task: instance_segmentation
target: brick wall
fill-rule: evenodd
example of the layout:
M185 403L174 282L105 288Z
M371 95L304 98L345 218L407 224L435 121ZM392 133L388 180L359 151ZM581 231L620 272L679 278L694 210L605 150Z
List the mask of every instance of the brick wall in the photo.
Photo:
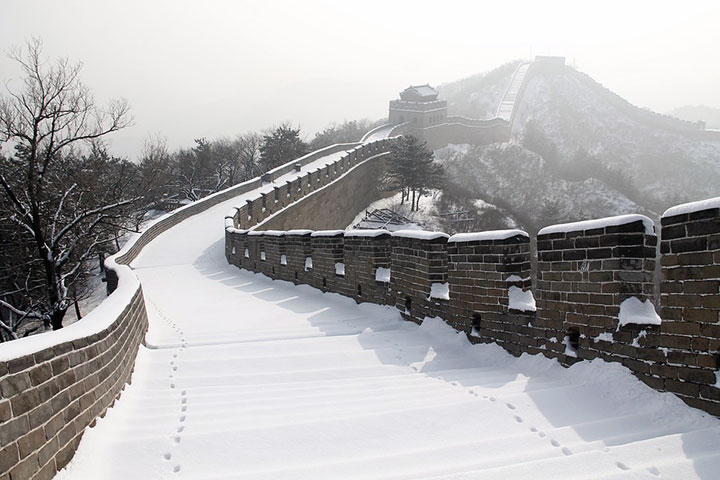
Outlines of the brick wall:
M378 187L380 178L385 170L385 158L392 140L380 140L375 142L358 146L327 166L307 171L300 169L300 176L285 186L275 189L269 186L262 187L269 190L264 194L259 192L255 198L247 200L245 205L239 205L232 215L234 226L241 229L258 228L265 230L289 230L295 228L312 228L316 230L335 228L339 225L345 226L352 221L357 212L384 194ZM280 199L275 204L275 194L276 190ZM312 215L318 211L322 211L323 215Z
M50 479L70 461L86 427L90 425L110 407L130 379L137 351L147 329L147 317L141 289L138 290L122 313L109 327L94 335L62 343L10 361L0 362L0 390L2 394L0 401L0 479Z
M509 293L511 286L527 292L531 283L529 237L526 233L518 230L492 232L488 235L462 234L452 236L448 244L448 277L451 300L450 305L450 325L468 334L472 341L494 341L513 353L517 354L539 345L537 338L545 336L528 325L533 320L536 312L521 310L509 304Z
M720 357L720 199L668 211L662 220L660 253L654 223L646 217L631 215L550 227L540 231L537 240L538 263L536 272L531 272L529 235L518 230L456 235L452 237L432 232L394 232L354 231L311 236L308 231L276 237L285 247L293 281L348 295L356 300L396 306L406 319L418 322L427 316L439 316L455 328L466 333L472 342L496 342L513 354L540 353L568 365L578 361L598 358L624 364L642 381L659 390L672 392L688 403L720 417L720 389L716 385ZM254 237L231 228L227 233L228 243L239 244ZM237 255L228 255L228 262L258 271L252 261L241 261ZM390 270L390 282L377 279L377 268ZM336 275L335 264L344 263L344 276ZM661 279L655 275L658 255L662 266ZM313 269L303 269L308 254L312 259ZM271 278L288 278L276 273Z

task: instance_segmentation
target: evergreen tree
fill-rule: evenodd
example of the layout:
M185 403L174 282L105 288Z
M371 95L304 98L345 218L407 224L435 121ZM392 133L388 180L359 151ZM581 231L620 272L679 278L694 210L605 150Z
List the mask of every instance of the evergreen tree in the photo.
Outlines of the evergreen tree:
M271 132L263 136L262 143L260 147L260 166L263 172L265 172L305 155L308 151L308 145L299 137L300 129L294 129L288 124L282 124Z
M444 180L444 173L442 167L434 161L434 153L428 149L425 142L420 142L416 137L408 135L399 138L390 148L390 154L386 176L387 183L390 188L401 190L401 204L407 200L411 201L411 211L418 210L420 197L425 194L431 189L442 187Z

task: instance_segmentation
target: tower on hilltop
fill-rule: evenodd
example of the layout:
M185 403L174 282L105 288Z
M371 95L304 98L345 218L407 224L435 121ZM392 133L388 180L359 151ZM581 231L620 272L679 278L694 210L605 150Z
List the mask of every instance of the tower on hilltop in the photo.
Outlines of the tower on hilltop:
M411 127L415 129L423 129L435 125L446 123L447 117L447 102L444 100L438 100L438 91L426 83L425 85L411 86L400 93L400 100L391 100L389 106L389 123L394 125L409 122Z

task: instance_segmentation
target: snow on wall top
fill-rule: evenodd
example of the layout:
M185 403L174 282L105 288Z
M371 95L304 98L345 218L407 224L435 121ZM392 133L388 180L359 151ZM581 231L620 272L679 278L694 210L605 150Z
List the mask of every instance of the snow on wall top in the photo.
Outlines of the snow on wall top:
M448 234L441 232L437 232L418 230L400 230L392 232L392 237L397 237L417 239L426 240L431 240L439 238L449 238Z
M528 233L524 231L516 229L509 229L507 230L498 230L481 232L463 233L452 235L448 240L448 242L466 242L477 241L500 240L511 238L518 235L526 237L529 237Z
M291 229L293 230L289 230L285 233L288 235L309 235L313 233L313 231L308 229Z
M548 226L541 229L537 235L544 235L554 233L561 233L601 228L609 226L617 226L639 221L643 222L645 229L645 234L649 235L654 234L654 224L652 220L644 215L634 214L630 214L576 222Z
M715 208L720 208L720 197L716 197L710 199L682 204L667 209L662 215L663 218L673 216L695 212Z
M262 233L267 236L273 236L280 237L278 236L283 236L287 233L285 231L275 230L266 230L262 232L259 233Z
M377 237L383 235L388 235L391 233L387 230L381 229L369 229L365 230L361 229L356 229L354 230L349 230L345 231L345 237Z
M344 230L322 230L320 231L316 231L311 234L312 237L317 237L336 236L344 233Z
M140 287L139 279L128 266L116 264L115 259L125 254L141 234L137 234L129 241L123 247L119 252L105 260L105 267L115 271L118 277L118 285L115 291L105 299L81 320L61 329L30 336L3 343L0 352L0 361L8 361L25 355L29 355L62 343L84 338L100 332L107 328L118 319Z

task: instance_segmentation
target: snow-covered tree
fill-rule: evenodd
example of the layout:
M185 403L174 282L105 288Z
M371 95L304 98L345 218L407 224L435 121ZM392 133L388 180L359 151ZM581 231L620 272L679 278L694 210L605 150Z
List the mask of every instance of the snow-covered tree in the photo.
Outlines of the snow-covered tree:
M12 263L3 265L0 305L8 316L39 319L54 329L62 328L62 320L80 284L88 261L94 260L101 246L113 240L127 218L125 209L139 199L129 194L127 174L132 167L125 162L103 154L98 142L107 135L130 124L128 103L124 100L112 101L105 109L95 105L91 91L79 79L81 63L71 64L66 58L50 63L42 57L42 41L33 38L24 49L11 50L10 57L19 64L23 72L22 85L19 89L9 84L7 94L0 97L0 141L14 148L14 155L0 159L0 190L2 197L0 219L7 230L13 224L17 229L8 232L19 257ZM91 154L78 154L88 142L96 142Z
M419 207L419 200L428 190L441 187L444 180L444 175L442 167L434 161L434 153L428 149L425 142L421 143L417 138L411 135L401 137L391 145L387 171L385 177L388 188L402 191L402 204L406 199L411 201L411 211L416 211Z
M308 152L308 146L300 137L300 129L294 129L288 124L283 124L263 136L262 143L260 147L260 164L264 173L285 163L293 160L302 156Z

